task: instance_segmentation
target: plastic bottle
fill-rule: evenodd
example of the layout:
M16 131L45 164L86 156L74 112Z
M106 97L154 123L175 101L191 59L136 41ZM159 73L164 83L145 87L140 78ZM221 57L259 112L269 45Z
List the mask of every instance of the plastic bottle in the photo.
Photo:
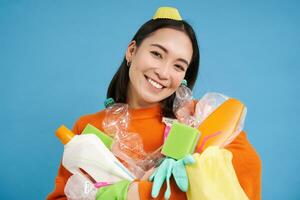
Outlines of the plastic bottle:
M64 145L64 150L62 162L63 166L73 174L82 174L82 170L85 172L97 182L105 181L114 183L115 182L126 179L127 180L134 180L135 178L123 165L109 150L97 136L93 134L76 135L64 126L62 126L56 130L56 135Z
M146 171L147 171L155 165L155 160L157 160L157 154L149 154L144 151L143 142L141 138L138 133L128 132L128 126L130 118L128 108L128 104L119 103L115 103L111 97L105 101L106 113L105 119L103 121L103 127L105 132L114 137L114 141L111 150L113 154L123 161L125 166L138 178L142 178Z
M176 95L173 104L173 111L175 115L179 122L183 123L190 126L193 126L194 122L194 118L193 113L194 109L193 96L192 92L187 86L187 85L186 81L183 81L180 87L176 90Z
M106 108L105 111L106 114L102 124L105 132L108 136L115 137L118 132L127 130L129 121L129 117L128 106L127 104L119 103L115 103L115 102L112 98L108 98L104 103Z

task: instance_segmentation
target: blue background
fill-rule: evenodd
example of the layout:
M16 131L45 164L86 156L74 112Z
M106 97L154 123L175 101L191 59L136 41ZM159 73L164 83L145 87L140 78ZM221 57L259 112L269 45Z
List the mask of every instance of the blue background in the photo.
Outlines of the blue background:
M263 199L300 199L300 180L298 171L300 167L299 150L300 134L299 130L300 94L300 85L296 80L300 74L300 63L299 59L300 47L300 22L299 1L187 1L113 1L76 1L72 0L30 1L0 0L0 86L1 90L0 107L1 138L0 153L0 175L1 179L0 192L0 199L44 199L49 192L53 190L54 180L63 151L63 147L54 135L55 130L61 123L71 127L79 116L102 109L108 83L121 62L127 46L137 29L146 21L151 18L157 8L166 5L178 7L182 16L195 28L200 43L201 55L201 69L194 93L197 99L209 91L217 91L239 99L247 105L248 111L245 128L248 133L248 137L259 153L263 162Z

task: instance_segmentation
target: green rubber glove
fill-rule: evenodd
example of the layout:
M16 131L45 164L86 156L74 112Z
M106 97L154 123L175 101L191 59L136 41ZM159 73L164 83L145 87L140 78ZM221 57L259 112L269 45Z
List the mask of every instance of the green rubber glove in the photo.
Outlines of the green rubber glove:
M127 180L123 180L112 185L101 187L97 192L96 196L96 200L126 200L127 198L127 196L128 188L131 182Z
M176 183L179 188L184 192L186 192L188 188L188 179L185 167L185 165L194 163L196 161L195 160L192 155L189 154L183 158L177 161L172 158L165 158L160 165L155 171L149 178L150 181L153 181L152 191L151 194L153 198L157 197L164 182L166 179L167 187L164 196L165 199L169 199L171 194L170 185L170 179L171 175L173 175Z
M183 158L179 160L178 160L174 163L172 171L172 175L174 176L175 181L177 185L180 189L181 191L186 192L188 189L188 179L186 171L185 165L190 164L196 163L195 162L195 160L193 156L189 154Z
M165 192L164 197L165 199L169 199L171 194L170 187L170 178L172 174L173 165L174 165L176 161L174 159L170 158L165 158L160 165L155 171L149 178L150 181L153 181L153 183L151 195L154 199L155 198L157 197L162 186L165 180L166 180L167 184L167 188Z

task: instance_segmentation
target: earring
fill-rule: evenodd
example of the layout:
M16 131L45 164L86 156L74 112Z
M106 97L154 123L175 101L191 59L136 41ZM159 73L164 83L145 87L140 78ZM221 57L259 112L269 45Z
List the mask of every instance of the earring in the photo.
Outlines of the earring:
M130 61L127 61L127 67L130 67L131 63Z

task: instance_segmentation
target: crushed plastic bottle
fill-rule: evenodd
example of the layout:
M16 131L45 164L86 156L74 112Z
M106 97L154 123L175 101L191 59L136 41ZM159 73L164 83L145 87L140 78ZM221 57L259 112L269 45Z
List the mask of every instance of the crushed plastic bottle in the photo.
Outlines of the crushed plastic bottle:
M183 82L180 87L176 90L176 95L173 104L173 111L175 115L179 122L183 123L190 126L193 126L194 121L194 117L193 115L194 111L194 107L192 91L188 88L186 82Z
M105 133L112 137L115 137L115 134L121 131L123 131L127 130L128 126L129 118L128 106L127 104L119 103L115 103L113 99L112 98L108 98L105 102L105 107L106 107L105 111L106 113L105 117L103 121L103 126Z
M144 151L143 142L139 134L127 131L130 118L127 104L115 103L113 99L110 98L105 101L106 110L106 114L105 118L103 122L104 131L109 135L114 137L114 142L112 146L112 151L114 155L123 161L123 163L127 168L132 173L138 178L140 178L150 169L156 164L155 160L156 161L160 155L160 152L152 153L147 153Z

